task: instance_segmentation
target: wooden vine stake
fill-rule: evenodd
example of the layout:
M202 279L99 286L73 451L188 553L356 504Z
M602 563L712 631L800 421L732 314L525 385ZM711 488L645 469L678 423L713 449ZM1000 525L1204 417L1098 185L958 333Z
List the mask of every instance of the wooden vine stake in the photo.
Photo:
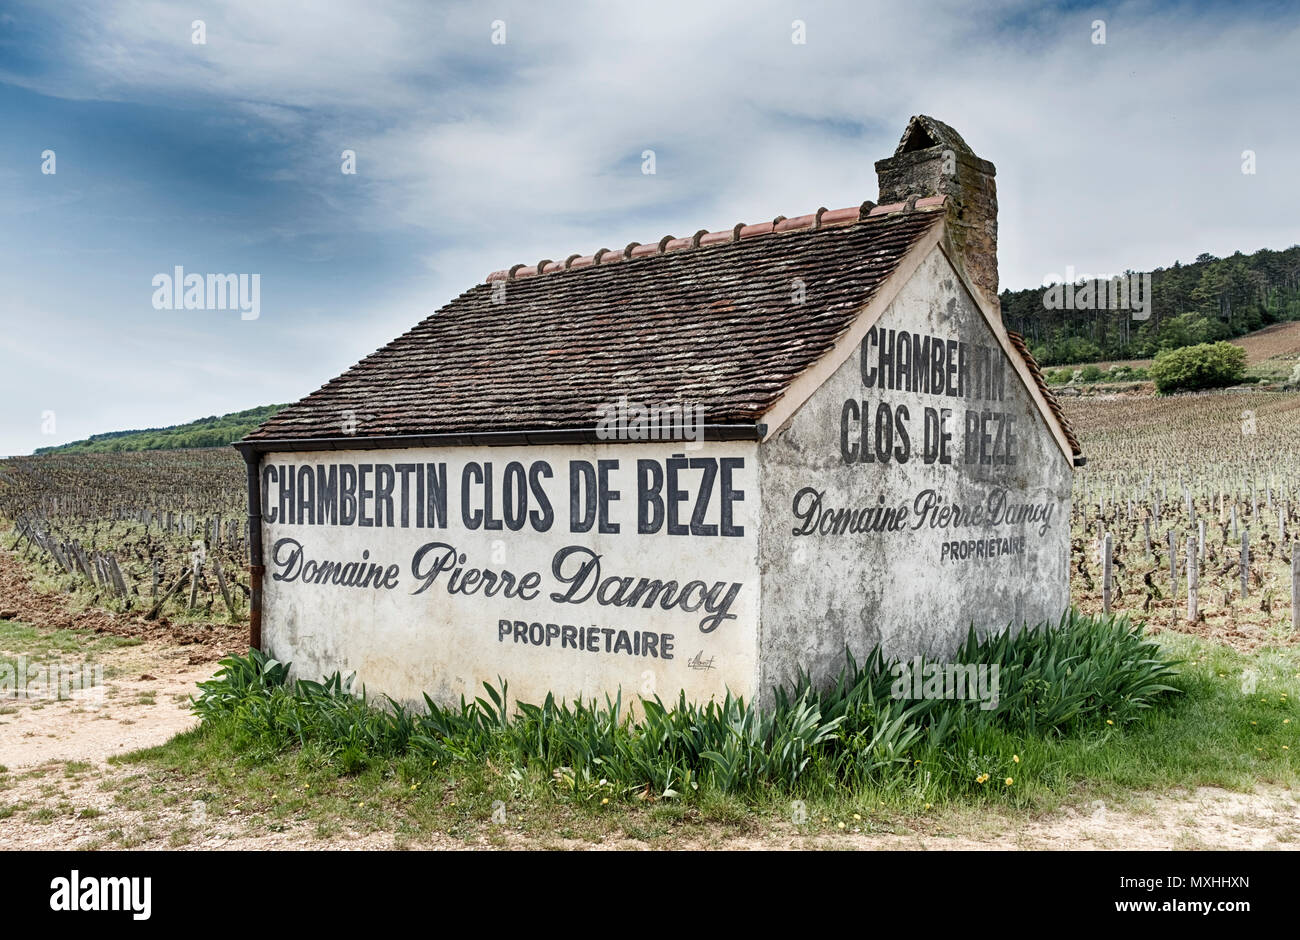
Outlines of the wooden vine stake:
M1173 603L1177 592L1177 558L1175 534L1171 528L1168 533L1170 584L1170 596Z
M220 591L229 616L233 619L235 615L235 612L227 584L218 556L213 553L212 558L214 570Z
M1240 566L1241 588L1241 596L1243 600L1247 597L1248 591L1249 555L1249 529L1242 531Z
M190 592L188 604L188 609L193 610L197 605L197 597L199 577L200 576L202 563L201 559L196 555L192 564L190 584Z
M191 575L191 571L187 570L180 575L177 580L154 605L145 617L146 621L155 619L168 599L190 579Z
M1187 542L1188 595L1187 606L1187 615L1189 623L1195 623L1199 618L1198 599L1199 576L1197 550L1197 545L1195 537L1189 536Z
M1292 542L1291 563L1292 603L1293 631L1300 630L1300 541Z
M1102 561L1103 589L1102 593L1103 607L1103 613L1109 615L1111 610L1112 596L1112 537L1110 533L1106 533L1102 542Z

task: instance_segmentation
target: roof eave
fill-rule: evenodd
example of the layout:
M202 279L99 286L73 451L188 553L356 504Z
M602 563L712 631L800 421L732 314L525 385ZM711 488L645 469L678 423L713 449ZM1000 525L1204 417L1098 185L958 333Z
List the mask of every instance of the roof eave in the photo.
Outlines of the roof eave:
M245 439L231 444L247 458L250 454L422 448L460 446L480 447L485 446L590 444L692 443L692 439L683 434L664 440L635 440L610 437L602 430L590 426L581 427L489 432L458 432L431 434L347 436L312 438ZM761 441L766 434L767 426L762 423L730 423L705 425L700 428L700 439L706 441Z

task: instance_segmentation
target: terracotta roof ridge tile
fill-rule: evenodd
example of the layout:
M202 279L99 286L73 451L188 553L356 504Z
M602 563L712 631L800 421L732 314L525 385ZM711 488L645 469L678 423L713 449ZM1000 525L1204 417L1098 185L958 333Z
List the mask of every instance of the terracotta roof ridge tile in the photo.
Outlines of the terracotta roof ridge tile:
M583 268L639 259L675 252L732 243L773 234L813 230L831 226L842 226L889 215L919 211L931 211L944 206L947 196L939 195L925 198L910 197L906 202L877 205L869 200L860 205L832 210L821 207L815 212L793 217L778 216L770 222L748 224L741 222L728 229L713 231L702 229L690 236L678 237L666 235L657 242L643 243L631 242L621 252L603 248L591 255L570 254L562 263L547 259L532 265L519 264L488 274L486 281L510 281Z

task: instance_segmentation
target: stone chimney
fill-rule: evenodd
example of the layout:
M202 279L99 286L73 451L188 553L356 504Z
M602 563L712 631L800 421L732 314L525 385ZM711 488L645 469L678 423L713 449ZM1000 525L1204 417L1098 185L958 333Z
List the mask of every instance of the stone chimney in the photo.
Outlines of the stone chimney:
M994 165L976 156L957 132L946 124L926 115L912 117L893 156L876 162L879 185L879 203L883 205L905 201L913 195L923 198L939 195L948 195L947 227L960 264L968 277L995 309L999 309L997 255L997 206Z

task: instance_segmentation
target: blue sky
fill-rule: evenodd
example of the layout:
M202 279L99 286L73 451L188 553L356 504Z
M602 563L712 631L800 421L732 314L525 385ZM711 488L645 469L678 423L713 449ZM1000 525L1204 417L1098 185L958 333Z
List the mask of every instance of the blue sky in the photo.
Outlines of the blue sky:
M1210 253L1286 247L1300 239L1300 125L1293 119L1300 58L1300 16L1290 4L1112 4L778 2L613 4L242 3L137 3L10 3L0 8L0 451L11 455L113 429L159 426L305 395L499 267L803 212L876 198L873 161L891 153L910 114L924 111L950 123L999 171L1001 282L1012 289L1040 284L1047 273L1137 270ZM180 265L189 272L260 274L260 317L243 321L236 310L154 310L152 277ZM340 173L342 150L356 151L357 174ZM1241 151L1256 151L1257 174L1241 173ZM643 150L655 150L656 174L641 173ZM791 43L793 20L805 22L807 44ZM41 173L43 151L55 151L57 173ZM1095 19L1106 21L1106 44L1092 42ZM193 43L193 20L204 20L206 44ZM505 44L491 42L496 20L505 23Z

